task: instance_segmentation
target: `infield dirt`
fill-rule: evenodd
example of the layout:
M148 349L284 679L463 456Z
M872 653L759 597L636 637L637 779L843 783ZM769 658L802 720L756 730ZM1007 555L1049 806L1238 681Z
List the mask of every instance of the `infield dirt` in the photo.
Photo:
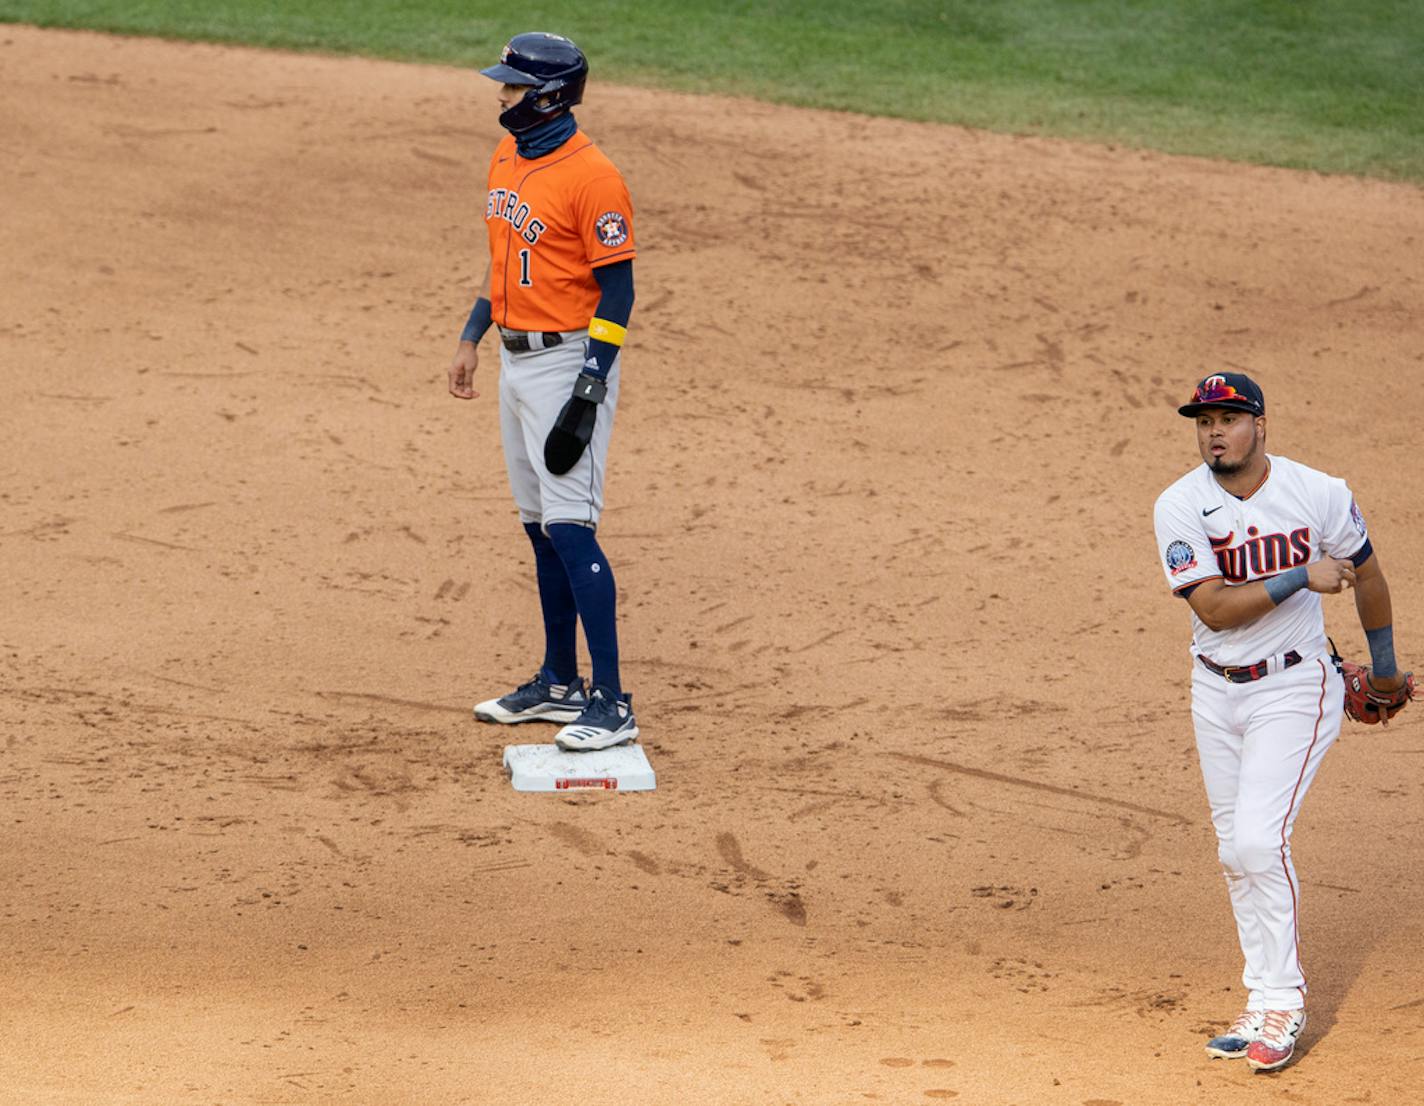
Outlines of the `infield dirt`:
M1240 1007L1239 958L1191 740L1187 609L1165 587L1150 528L1153 499L1197 460L1190 426L1173 411L1209 369L1244 368L1266 389L1272 450L1349 478L1392 584L1402 660L1424 667L1424 550L1417 432L1424 423L1424 196L1418 188L598 84L578 117L627 174L636 201L638 281L601 538L619 578L624 666L660 788L652 795L516 795L500 771L502 745L550 735L475 724L469 706L530 676L541 647L530 554L506 489L494 403L496 354L487 340L479 401L448 397L444 371L484 262L483 175L498 132L492 86L475 72L12 28L0 28L3 432L0 939L0 1102L35 1104L459 1103L834 1104L955 1100L976 1106L1409 1103L1424 1099L1423 703L1381 733L1348 724L1308 799L1295 836L1311 1019L1297 1062L1275 1077L1204 1057L1202 1040ZM1349 597L1330 598L1326 618L1342 650L1365 653Z

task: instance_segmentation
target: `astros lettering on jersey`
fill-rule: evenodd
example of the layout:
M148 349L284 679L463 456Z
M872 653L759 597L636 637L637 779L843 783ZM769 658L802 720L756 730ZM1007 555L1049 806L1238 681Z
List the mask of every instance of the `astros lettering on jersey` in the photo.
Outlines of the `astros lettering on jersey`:
M1261 485L1241 499L1223 490L1206 464L1185 474L1161 494L1155 508L1156 535L1167 581L1176 594L1216 577L1236 586L1319 560L1324 555L1361 563L1370 553L1367 526L1345 482L1283 457L1268 455L1268 471ZM1244 665L1294 649L1305 655L1327 652L1320 594L1302 588L1266 614L1234 629L1212 630L1193 613L1193 651L1223 665Z
M592 270L611 263L636 258L630 194L617 168L581 130L553 154L532 161L518 156L515 137L509 134L498 146L490 164L486 215L491 254L490 287L493 320L503 328L524 331L569 331L587 328L602 295Z

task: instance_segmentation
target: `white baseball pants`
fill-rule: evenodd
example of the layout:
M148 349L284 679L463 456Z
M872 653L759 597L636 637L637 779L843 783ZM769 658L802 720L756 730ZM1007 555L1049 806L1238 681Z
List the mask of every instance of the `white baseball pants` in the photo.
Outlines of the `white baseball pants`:
M522 523L539 523L546 530L551 523L568 522L596 527L601 514L605 468L618 399L621 356L615 361L608 377L606 397L599 407L591 440L580 459L568 473L555 477L544 464L544 443L557 416L570 397L584 363L587 331L565 332L565 343L550 349L515 353L501 347L501 368L499 384L501 438L510 484Z
M1343 681L1328 657L1314 656L1251 683L1232 683L1193 662L1193 715L1198 753L1245 966L1242 981L1248 993L1247 1008L1286 1010L1304 1007L1306 983L1299 955L1298 926L1300 890L1291 855L1290 836L1303 800L1328 749L1340 733L1344 695Z

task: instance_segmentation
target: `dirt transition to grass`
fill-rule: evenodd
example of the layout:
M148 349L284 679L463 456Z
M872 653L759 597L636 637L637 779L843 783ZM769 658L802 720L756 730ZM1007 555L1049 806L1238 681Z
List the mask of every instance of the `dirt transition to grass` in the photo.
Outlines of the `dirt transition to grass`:
M1295 837L1311 1020L1296 1064L1272 1078L1203 1055L1203 1038L1238 1012L1240 964L1191 741L1187 610L1165 588L1150 532L1152 499L1197 459L1189 425L1173 411L1207 370L1246 369L1265 386L1272 450L1350 478L1391 582L1403 661L1424 666L1424 527L1416 478L1423 421L1424 200L1417 188L611 86L594 81L578 118L627 173L641 252L602 538L618 577L624 670L659 783L656 793L565 797L513 794L500 769L503 744L550 738L475 723L469 705L527 679L541 656L532 568L502 471L489 343L477 402L449 398L443 373L483 264L483 175L498 133L492 87L475 72L0 27L3 432L0 939L4 951L0 1101L20 1103L916 1103L1130 1106L1257 1101L1268 1078L1294 1103L1413 1102L1424 1079L1420 798L1424 704L1381 733L1348 724L1307 801ZM1349 653L1364 650L1349 598L1327 600L1331 633Z

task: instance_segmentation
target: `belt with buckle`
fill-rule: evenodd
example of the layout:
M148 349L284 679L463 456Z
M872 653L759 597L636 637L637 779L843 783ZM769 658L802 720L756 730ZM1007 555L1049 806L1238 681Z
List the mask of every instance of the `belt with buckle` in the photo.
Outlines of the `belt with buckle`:
M543 349L547 349L563 344L564 338L560 332L522 332L501 330L501 339L504 347L512 352L526 352ZM532 336L539 340L539 345L530 341Z
M1198 660L1210 671L1234 683L1242 683L1253 682L1267 676L1269 669L1269 661L1265 659L1250 665L1240 666L1221 666L1204 655L1198 654ZM1282 656L1282 668L1288 668L1301 662L1302 658L1298 651L1291 650Z

